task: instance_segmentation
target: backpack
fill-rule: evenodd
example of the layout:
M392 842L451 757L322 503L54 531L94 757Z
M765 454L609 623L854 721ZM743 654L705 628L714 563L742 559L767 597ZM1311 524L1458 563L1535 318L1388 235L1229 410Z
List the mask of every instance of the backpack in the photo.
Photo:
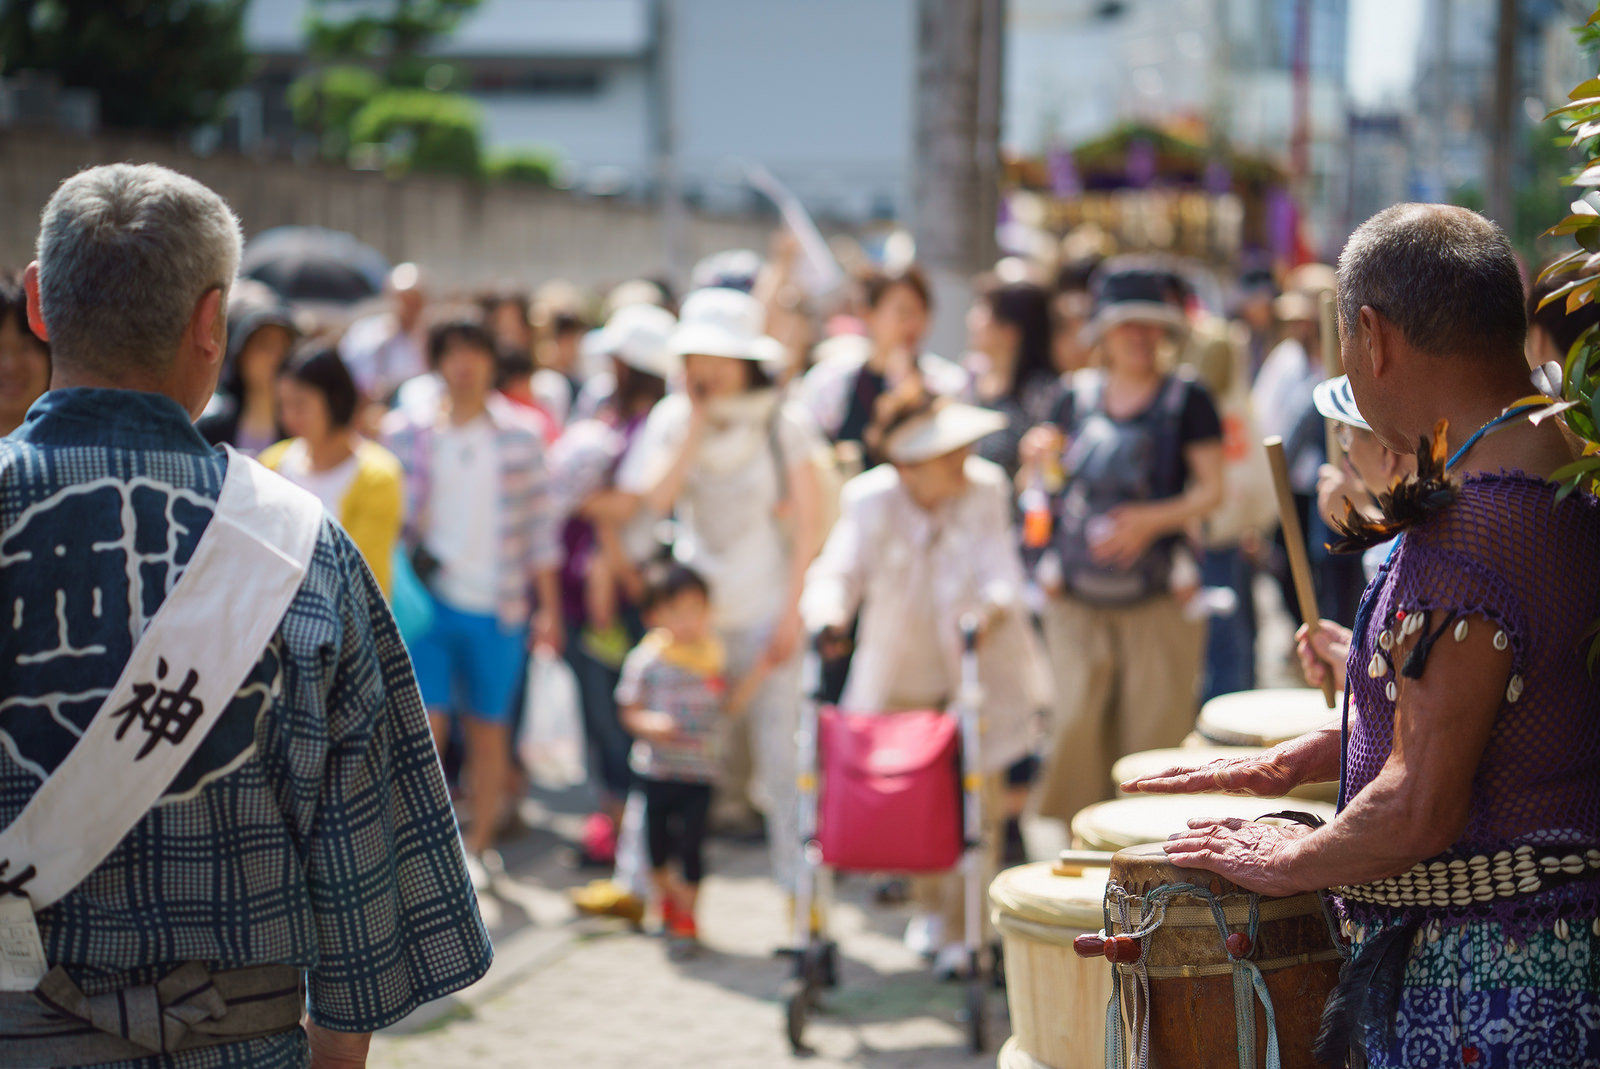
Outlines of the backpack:
M1090 604L1110 606L1129 605L1169 591L1174 547L1180 539L1175 534L1156 541L1136 564L1127 569L1095 561L1090 552L1091 536L1105 516L1116 506L1172 498L1184 491L1181 423L1195 376L1184 369L1169 376L1152 405L1134 420L1114 421L1104 410L1105 374L1099 370L1081 371L1073 378L1068 399L1072 413L1070 443L1063 463L1069 478L1056 499L1053 545L1061 566L1064 589L1074 597Z

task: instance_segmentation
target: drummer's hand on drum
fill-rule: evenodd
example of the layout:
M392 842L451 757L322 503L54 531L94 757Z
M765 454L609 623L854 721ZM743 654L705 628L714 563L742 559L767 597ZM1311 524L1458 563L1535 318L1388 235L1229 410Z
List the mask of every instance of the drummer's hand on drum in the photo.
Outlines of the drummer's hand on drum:
M1346 684L1346 667L1352 640L1352 632L1336 623L1319 619L1315 633L1303 624L1296 633L1296 651L1307 682L1313 687L1320 687L1326 674L1332 671L1335 691L1344 691Z
M1302 778L1291 766L1276 759L1273 751L1211 761L1203 765L1179 766L1124 782L1119 787L1126 793L1173 794L1218 793L1277 798L1301 784Z
M1236 818L1218 819L1190 819L1188 830L1171 836L1164 847L1169 861L1174 865L1213 872L1248 890L1271 896L1287 896L1305 891L1285 871L1296 841L1312 832L1312 828L1303 825L1277 826Z

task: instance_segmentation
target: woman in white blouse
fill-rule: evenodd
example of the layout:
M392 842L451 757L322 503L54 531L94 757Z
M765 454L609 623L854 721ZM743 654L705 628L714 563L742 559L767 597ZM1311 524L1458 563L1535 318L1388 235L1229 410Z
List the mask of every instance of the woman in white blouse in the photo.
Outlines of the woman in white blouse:
M1001 467L971 455L972 445L1006 424L1003 415L947 400L887 398L879 413L881 449L891 462L860 475L844 486L839 519L807 576L800 609L809 631L842 635L857 612L860 616L856 645L840 706L855 712L887 712L945 707L956 695L960 679L960 620L967 612L980 614L979 674L983 697L979 768L984 774L985 847L990 875L998 863L1005 769L1030 752L1037 713L1050 701L1048 669L1022 599L1024 576L1012 523L1011 485ZM914 893L939 954L935 969L954 973L964 955L961 880L953 873L914 881Z

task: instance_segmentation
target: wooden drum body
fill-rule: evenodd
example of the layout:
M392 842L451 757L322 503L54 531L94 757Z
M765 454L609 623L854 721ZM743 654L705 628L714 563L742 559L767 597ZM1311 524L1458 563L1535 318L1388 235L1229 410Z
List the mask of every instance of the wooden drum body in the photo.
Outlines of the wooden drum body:
M1074 937L1099 931L1103 925L1103 904L1109 868L1080 868L1081 875L1057 875L1051 863L1035 863L1002 871L992 883L989 894L994 924L1003 941L1008 1000L1013 1036L999 1056L999 1069L1104 1069L1105 1011L1111 992L1114 971L1103 961L1078 958L1072 948Z
M1229 948L1259 967L1272 1000L1283 1069L1317 1069L1312 1049L1326 999L1337 983L1340 961L1317 894L1259 899L1256 938L1248 938L1251 895L1213 874L1171 866L1159 844L1122 850L1113 858L1108 896L1114 903L1119 891L1128 897L1132 916L1137 918L1141 900L1157 887L1193 883L1220 898L1230 935L1225 938L1216 925L1210 902L1203 894L1177 893L1163 897L1165 911L1159 926L1139 940L1138 966L1123 965L1125 993L1135 983L1134 968L1144 968L1149 982L1149 1065L1154 1069L1232 1069L1238 1065L1235 988ZM1268 1032L1264 1008L1252 995L1257 1037L1256 1065L1264 1064ZM1132 1011L1131 1001L1124 999L1125 1014ZM1130 1030L1130 1043L1137 1043L1137 1031ZM1124 930L1113 922L1112 935Z

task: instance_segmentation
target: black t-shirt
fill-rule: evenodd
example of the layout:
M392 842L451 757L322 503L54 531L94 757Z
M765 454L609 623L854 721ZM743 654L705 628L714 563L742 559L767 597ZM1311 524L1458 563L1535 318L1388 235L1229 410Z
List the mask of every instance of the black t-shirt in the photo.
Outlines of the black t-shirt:
M1180 474L1180 482L1173 494L1181 493L1191 474L1187 461L1187 447L1196 444L1222 441L1221 417L1206 387L1189 376L1168 376L1157 391L1149 406L1129 419L1116 422L1135 422L1149 418L1155 407L1166 403L1168 390L1175 378L1185 393L1178 414L1178 431L1175 438L1179 451L1175 469ZM1055 422L1070 439L1076 432L1078 416L1075 410L1078 391L1069 386L1063 392L1055 414Z

